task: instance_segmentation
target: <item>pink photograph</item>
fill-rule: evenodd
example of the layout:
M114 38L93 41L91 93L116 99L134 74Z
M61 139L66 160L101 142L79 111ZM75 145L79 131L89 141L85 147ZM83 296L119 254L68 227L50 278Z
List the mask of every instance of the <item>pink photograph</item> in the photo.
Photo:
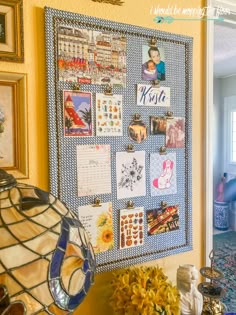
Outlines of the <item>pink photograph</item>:
M172 119L167 119L166 128L166 147L169 148L184 148L185 146L185 118L180 117L176 117Z

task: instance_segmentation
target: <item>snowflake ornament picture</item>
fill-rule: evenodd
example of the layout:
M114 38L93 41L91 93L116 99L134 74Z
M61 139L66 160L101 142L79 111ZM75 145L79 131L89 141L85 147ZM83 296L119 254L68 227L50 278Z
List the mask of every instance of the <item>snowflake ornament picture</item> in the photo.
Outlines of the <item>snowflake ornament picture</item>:
M117 186L117 198L119 199L126 198L130 198L138 196L146 196L146 186L145 163L145 151L137 151L132 153L126 152L116 152L116 164Z
M120 186L118 187L125 187L133 191L134 187L135 184L142 179L143 174L142 176L143 167L142 165L138 165L137 161L134 157L133 160L131 164L122 164L122 173L123 175L118 185Z

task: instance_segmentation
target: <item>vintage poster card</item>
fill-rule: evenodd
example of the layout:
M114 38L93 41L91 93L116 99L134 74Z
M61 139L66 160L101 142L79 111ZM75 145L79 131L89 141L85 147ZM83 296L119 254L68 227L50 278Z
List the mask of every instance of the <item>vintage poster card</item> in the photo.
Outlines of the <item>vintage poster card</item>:
M164 48L160 47L146 45L142 45L142 80L153 81L153 80L157 80L161 81L165 80L166 75L165 58L165 53Z
M184 148L185 146L185 118L179 117L175 117L172 119L167 119L166 134L166 147L171 148Z
M110 149L110 145L77 145L77 177L78 197L103 194L111 193L111 166Z
M136 207L138 208L130 209L124 209L120 210L120 249L129 248L141 245L145 244L144 243L144 212L143 207Z
M146 213L148 229L148 234L149 236L172 231L180 229L179 228L179 208L176 204L172 206L168 206L165 208L160 208L151 210L147 210Z
M170 105L170 88L168 87L159 87L159 88L152 85L141 84L137 84L137 105L142 106L154 106L169 107Z
M114 245L114 239L112 217L112 205L111 201L106 203L100 203L99 206L89 205L82 206L78 208L78 212L79 218L89 236L92 245L94 250L95 254L103 252L109 250L113 249Z
M145 151L137 151L132 153L128 152L116 152L116 167L117 189L117 199L129 198L133 197L144 196L146 195L146 186L145 163Z
M159 196L163 195L176 194L177 192L176 168L176 153L169 153L165 155L160 155L160 153L150 153L150 180L151 192L151 196Z
M63 100L64 122L64 136L78 136L76 137L93 136L92 119L92 94L89 92L84 92L72 90L63 90Z
M106 95L101 93L97 93L96 96L96 136L123 136L122 117L122 95Z
M60 25L58 28L58 53L57 60L59 76L59 81L70 82L76 82L80 84L99 84L101 85L108 84L124 87L126 86L126 49L127 41L125 35L111 33L107 31L98 31L87 29L81 29L76 27Z

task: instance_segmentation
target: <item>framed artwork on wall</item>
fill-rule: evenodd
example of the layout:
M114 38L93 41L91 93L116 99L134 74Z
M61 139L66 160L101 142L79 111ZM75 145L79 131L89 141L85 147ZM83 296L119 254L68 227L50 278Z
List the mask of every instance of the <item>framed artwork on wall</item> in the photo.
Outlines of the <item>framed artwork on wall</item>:
M10 173L11 173L17 178L28 178L28 151L27 130L26 87L26 75L24 74L0 72L0 93L1 97L0 102L0 144L1 142L0 151L0 168L6 169Z
M18 62L24 62L23 32L23 0L0 0L0 60Z

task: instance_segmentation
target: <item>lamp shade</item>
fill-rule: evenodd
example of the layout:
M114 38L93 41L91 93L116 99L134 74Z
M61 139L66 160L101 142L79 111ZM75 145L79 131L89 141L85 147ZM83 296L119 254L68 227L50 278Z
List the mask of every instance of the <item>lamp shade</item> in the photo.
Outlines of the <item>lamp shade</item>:
M18 183L11 175L0 169L0 285L0 314L2 309L4 314L14 314L5 310L13 305L16 307L17 300L22 310L23 305L24 312L15 314L55 314L59 315L71 313L85 298L90 287L94 280L95 266L95 258L92 246L82 225L75 214L71 211L58 199L52 195L33 186ZM10 305L1 304L1 289L3 294L7 288Z

